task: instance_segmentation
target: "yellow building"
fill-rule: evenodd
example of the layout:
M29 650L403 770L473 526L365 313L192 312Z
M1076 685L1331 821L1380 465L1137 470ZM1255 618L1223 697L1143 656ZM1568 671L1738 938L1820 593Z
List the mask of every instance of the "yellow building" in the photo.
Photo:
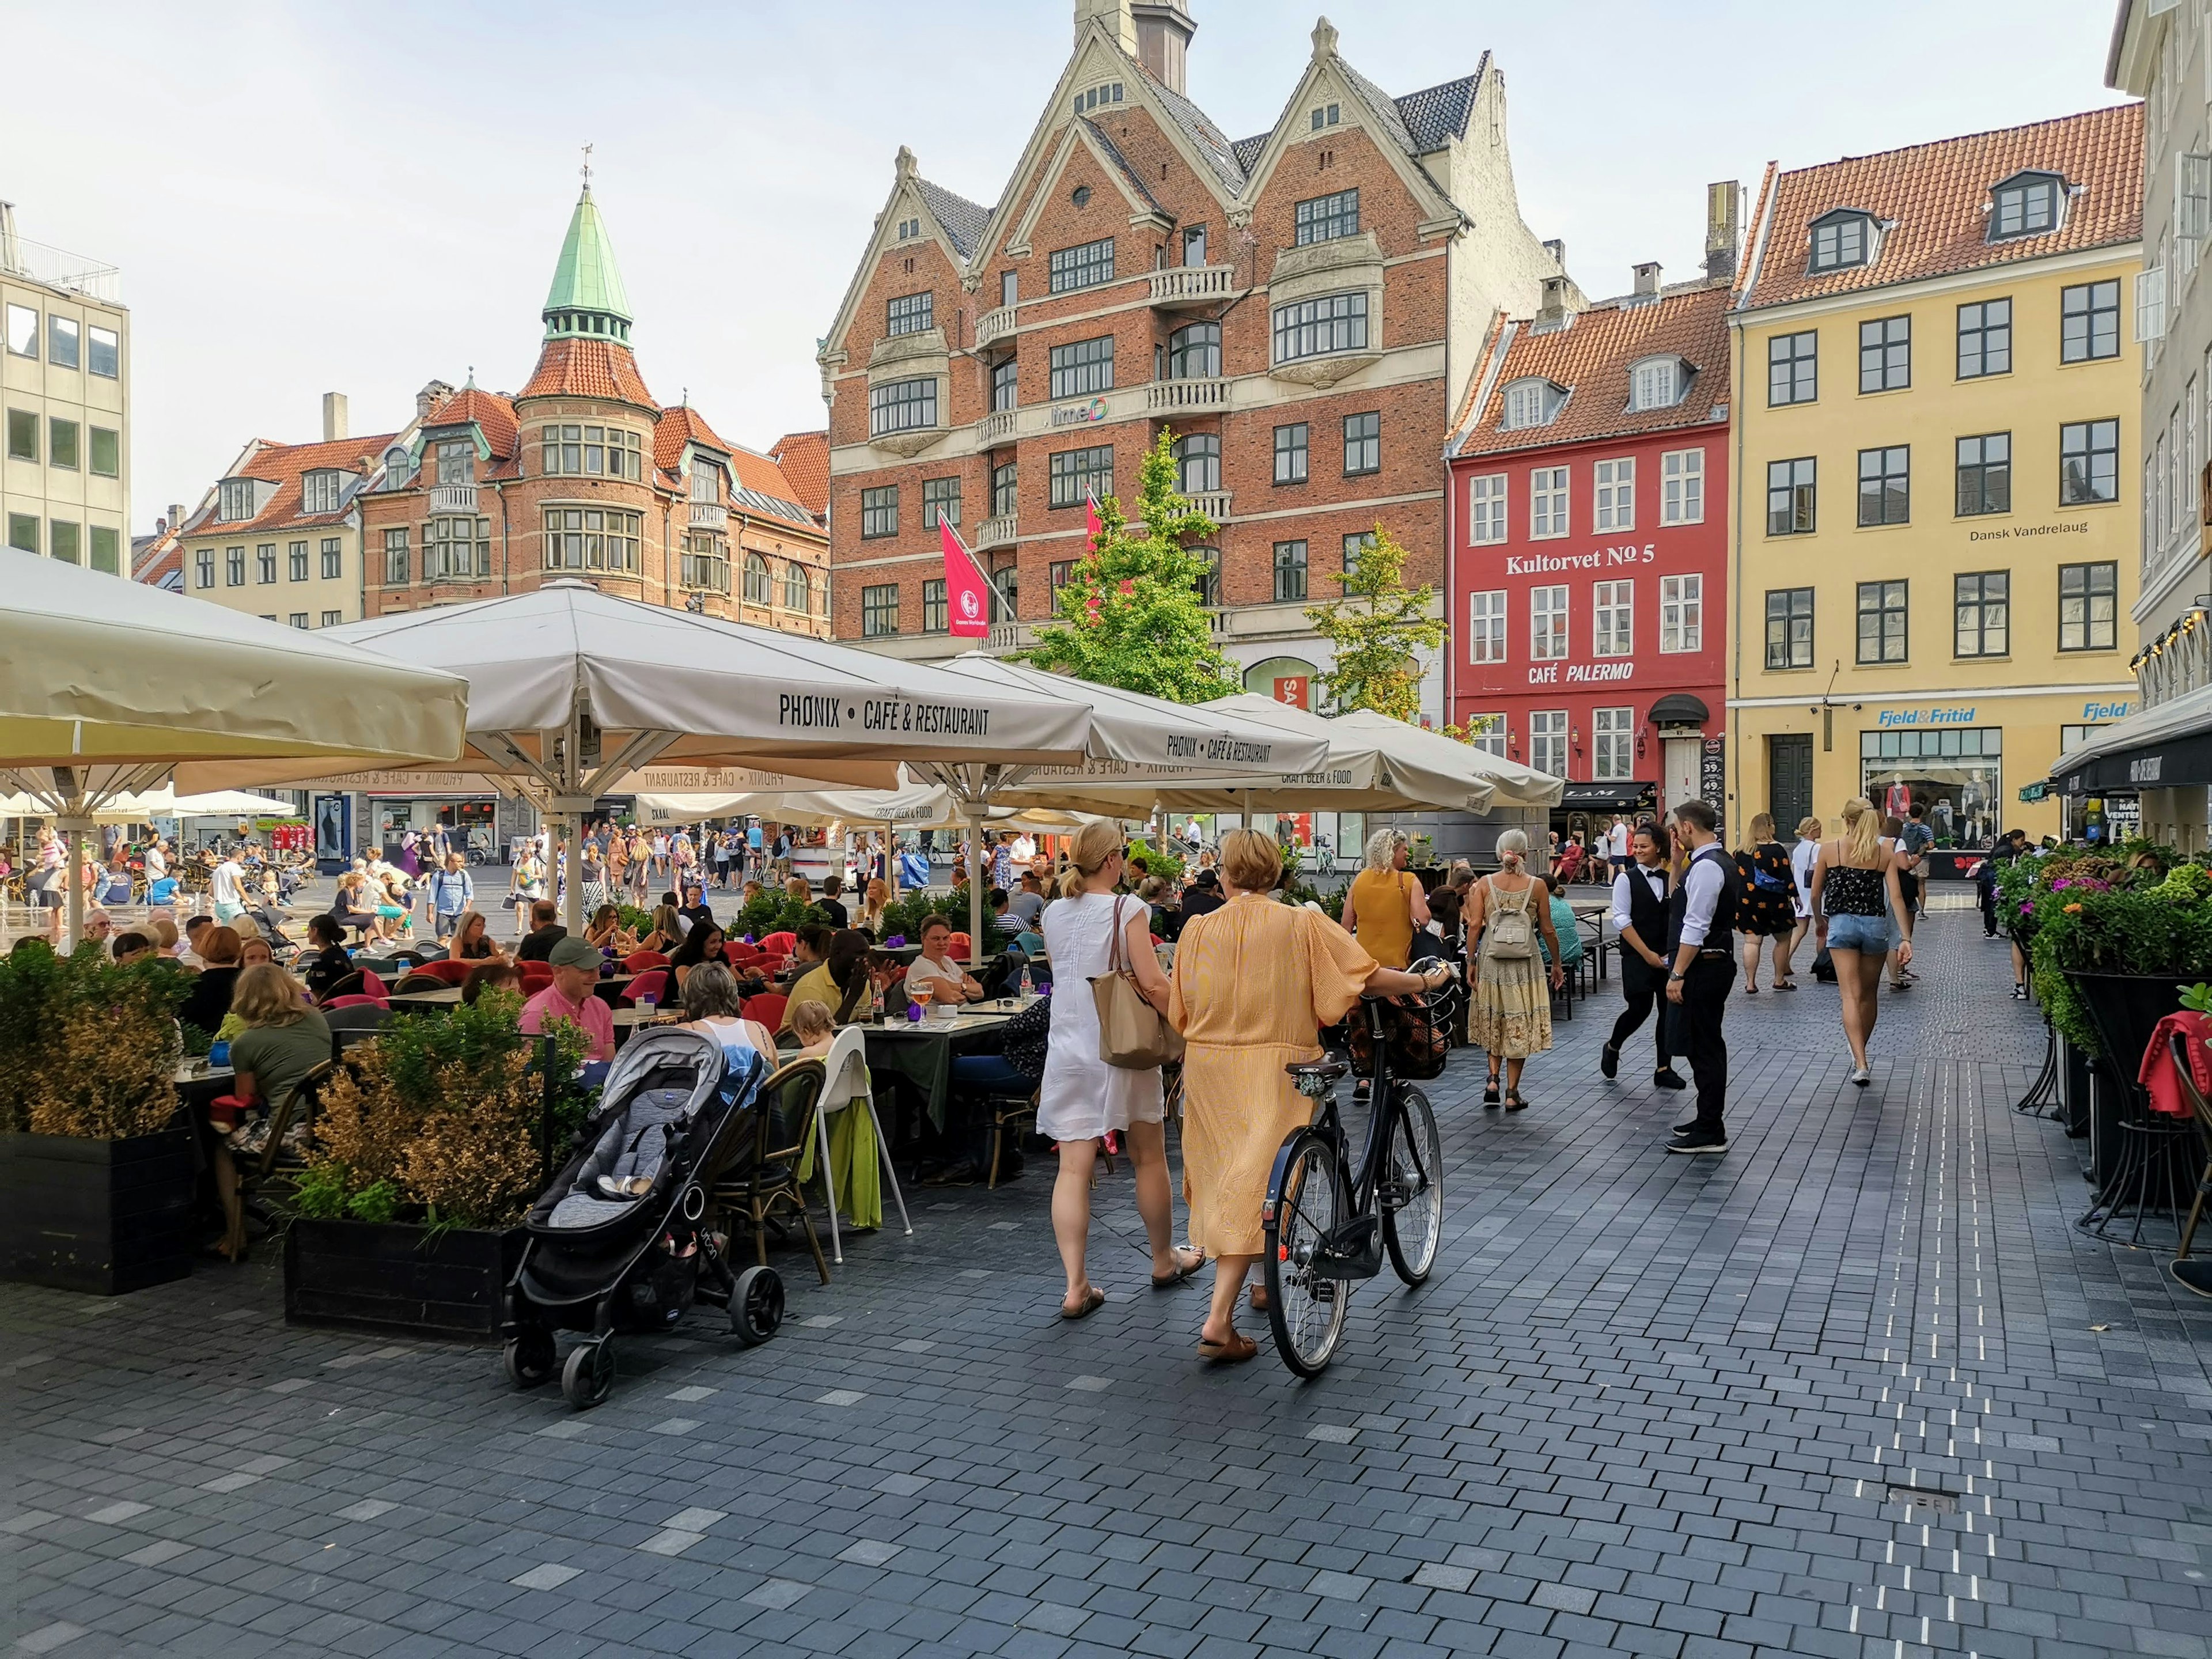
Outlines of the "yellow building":
M1832 822L1844 799L1862 793L1893 812L1920 802L1939 838L1973 847L2003 828L2058 834L2061 806L2039 787L2063 749L2133 708L2129 613L2136 598L2140 359L2128 302L2140 260L2142 108L2132 105L1765 176L1733 320L1736 390L1728 792L1734 823L1770 811L1784 841L1804 815Z

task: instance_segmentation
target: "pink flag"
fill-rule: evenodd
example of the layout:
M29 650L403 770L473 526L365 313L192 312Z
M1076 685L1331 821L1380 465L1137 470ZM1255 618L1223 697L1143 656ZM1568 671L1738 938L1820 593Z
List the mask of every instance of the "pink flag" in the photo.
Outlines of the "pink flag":
M1085 519L1087 536L1087 550L1095 553L1103 533L1103 522L1095 494L1087 494L1085 502Z
M949 631L955 635L983 636L989 633L989 585L951 523L940 516L939 525L945 575Z

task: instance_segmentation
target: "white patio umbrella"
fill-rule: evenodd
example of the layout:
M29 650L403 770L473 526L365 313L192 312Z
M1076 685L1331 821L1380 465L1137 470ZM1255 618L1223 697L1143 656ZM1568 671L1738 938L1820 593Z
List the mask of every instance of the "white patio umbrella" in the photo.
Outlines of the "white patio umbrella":
M327 632L307 633L55 560L7 550L0 571L0 786L31 798L69 841L70 939L81 937L83 901L74 847L103 806L176 775L187 788L221 783L209 773L235 761L250 771L301 764L321 770L452 761L461 750L467 687L455 676L365 652L331 649Z

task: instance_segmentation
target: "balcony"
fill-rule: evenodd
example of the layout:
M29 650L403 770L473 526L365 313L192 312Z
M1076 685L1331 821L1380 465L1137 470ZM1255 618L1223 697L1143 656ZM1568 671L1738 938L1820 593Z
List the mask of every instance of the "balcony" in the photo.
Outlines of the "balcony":
M54 289L76 293L104 304L120 304L118 268L14 234L10 220L4 240L0 240L0 270Z
M1231 492L1224 490L1196 493L1187 496L1193 509L1202 514L1218 524L1228 519L1231 511Z
M978 422L978 443L986 447L1012 441L1016 434L1018 410L1012 409L991 411Z
M1011 514L985 519L977 527L975 546L977 550L1014 545L1017 536L1016 517Z
M726 506L717 503L694 501L689 503L689 525L694 530L723 531L726 529L727 510Z
M979 348L990 346L1000 340L1012 336L1016 331L1016 307L1008 305L983 313L978 319L976 325L976 344Z
M1222 378L1164 380L1150 383L1146 389L1146 407L1148 411L1224 409L1229 404L1231 382Z
M988 649L994 653L1027 649L1035 643L1033 631L1029 624L1020 622L1000 622L991 624L987 643Z
M441 484L432 486L430 492L430 510L433 514L475 514L477 509L477 487L472 483L464 484Z
M1154 307L1172 310L1200 307L1220 302L1231 298L1234 291L1234 270L1231 266L1171 267L1149 272L1150 292L1149 303Z

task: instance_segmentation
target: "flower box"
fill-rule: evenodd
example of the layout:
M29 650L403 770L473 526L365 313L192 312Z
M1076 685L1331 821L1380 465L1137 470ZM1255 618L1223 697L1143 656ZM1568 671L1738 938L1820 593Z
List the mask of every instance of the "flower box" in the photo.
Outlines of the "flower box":
M114 1140L21 1133L0 1134L0 1278L100 1295L124 1293L182 1278L191 1268L197 1178L189 1131L172 1129Z
M296 1218L287 1230L284 1255L286 1321L289 1324L327 1326L446 1338L495 1339L503 1321L505 1289L518 1266L526 1235L522 1230L430 1229L412 1224Z

